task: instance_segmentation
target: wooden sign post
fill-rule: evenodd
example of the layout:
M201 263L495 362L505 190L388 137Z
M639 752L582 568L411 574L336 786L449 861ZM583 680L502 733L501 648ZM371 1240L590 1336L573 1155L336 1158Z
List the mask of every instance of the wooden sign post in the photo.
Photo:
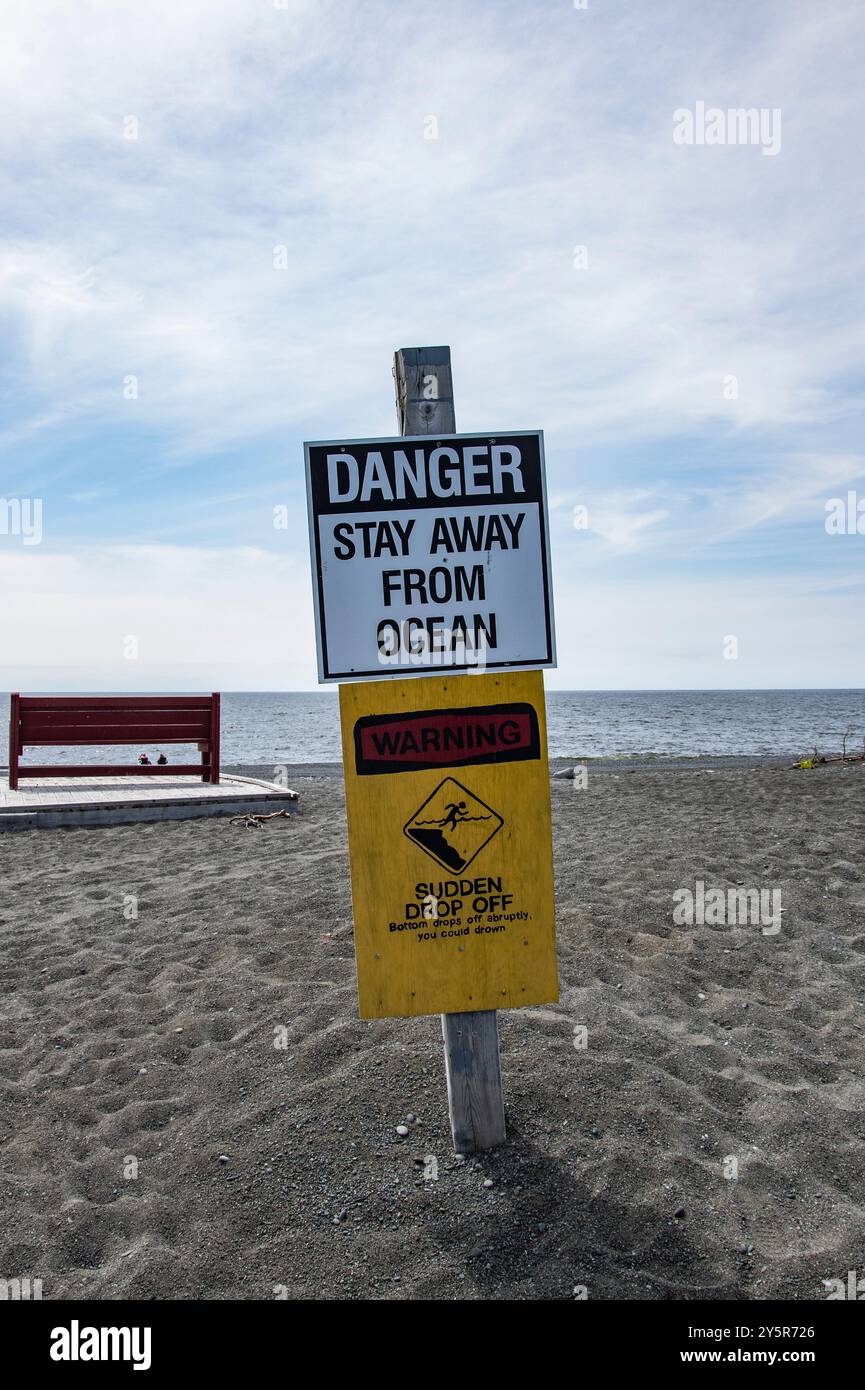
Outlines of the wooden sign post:
M494 1010L445 1014L441 1015L451 1133L456 1152L465 1153L486 1149L504 1142L506 1134L497 1015ZM405 436L457 433L449 346L400 349L395 354L394 376L400 433Z
M305 451L319 680L339 683L359 1006L363 1019L441 1014L451 1129L455 1150L464 1153L490 1148L506 1138L496 1010L554 1001L558 997L549 781L542 668L555 665L555 638L542 430L456 435L449 348L404 348L394 355L399 437L306 442Z

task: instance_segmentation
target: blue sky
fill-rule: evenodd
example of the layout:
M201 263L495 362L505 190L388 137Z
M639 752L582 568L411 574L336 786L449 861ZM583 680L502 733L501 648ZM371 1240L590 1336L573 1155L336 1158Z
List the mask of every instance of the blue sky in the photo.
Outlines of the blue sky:
M396 433L390 359L396 346L450 343L460 430L545 429L560 664L547 683L560 689L864 685L865 534L827 535L826 500L864 491L863 393L862 86L865 28L860 5L685 3L440 3L429 13L377 0L196 0L66 5L36 1L5 18L0 315L0 496L42 499L42 544L0 533L0 687L30 689L310 689L316 684L301 441ZM780 111L780 147L675 144L674 113L698 104ZM274 507L289 506L289 528L274 529ZM588 529L574 529L574 506L588 507ZM124 658L126 636L138 637L138 659ZM728 636L738 637L738 658L723 656Z

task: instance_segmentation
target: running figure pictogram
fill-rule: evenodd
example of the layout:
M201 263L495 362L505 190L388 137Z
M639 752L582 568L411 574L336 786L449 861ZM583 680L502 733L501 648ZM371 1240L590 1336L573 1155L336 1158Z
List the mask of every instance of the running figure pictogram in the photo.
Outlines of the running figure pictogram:
M447 826L450 830L455 830L458 822L462 821L466 821L470 819L466 810L466 803L464 800L457 803L449 803L446 807L447 814L436 823L443 827Z

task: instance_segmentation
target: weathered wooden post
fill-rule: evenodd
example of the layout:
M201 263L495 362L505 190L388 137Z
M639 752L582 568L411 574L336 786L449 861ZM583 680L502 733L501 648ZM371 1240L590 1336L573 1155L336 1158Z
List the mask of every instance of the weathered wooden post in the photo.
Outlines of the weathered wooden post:
M496 1011L558 999L549 781L542 669L556 663L542 430L456 435L449 349L421 347L395 353L399 438L306 441L305 456L319 679L339 684L359 1011L363 1019L441 1014L453 1145L463 1154L492 1147L506 1138ZM419 852L451 875L434 888L424 878ZM482 853L478 877L462 876Z
M490 1148L505 1141L506 1134L496 1011L442 1014L450 1124L455 1151L465 1153ZM400 433L405 436L455 435L456 429L450 351L447 346L403 348L395 353L394 375ZM488 678L480 674L473 678L483 682Z

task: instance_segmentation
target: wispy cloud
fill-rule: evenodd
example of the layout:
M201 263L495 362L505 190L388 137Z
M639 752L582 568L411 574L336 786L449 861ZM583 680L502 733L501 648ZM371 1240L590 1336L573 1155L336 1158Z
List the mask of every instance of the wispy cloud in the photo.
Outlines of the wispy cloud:
M653 25L537 5L452 9L459 40L442 48L437 33L387 5L250 7L235 3L148 6L146 14L93 2L64 11L23 8L14 19L5 66L13 90L7 141L31 136L35 84L41 105L34 159L7 188L14 229L4 258L2 302L25 343L36 385L78 400L105 423L130 417L120 384L127 372L139 377L138 413L172 428L175 447L203 450L245 433L254 437L332 409L334 358L344 365L336 396L367 416L387 416L382 345L437 334L456 344L461 416L489 416L489 355L496 361L495 396L528 401L550 429L603 436L717 421L737 428L806 422L847 408L832 383L860 362L862 338L853 296L840 303L836 294L861 280L863 253L839 221L840 186L826 203L802 198L802 184L827 136L838 162L850 137L826 103L819 80L831 63L843 105L845 74L857 78L843 47L858 30L855 9L841 6L824 30L808 6L785 7L770 35L699 37L678 6L659 6ZM672 112L687 90L782 105L790 130L780 158L768 162L750 149L681 149L671 142ZM383 32L400 62L366 64ZM640 33L653 35L657 67L646 69ZM738 399L723 396L729 375L738 380ZM586 246L586 268L574 268L577 244ZM437 120L437 139L424 139L427 117ZM123 138L127 118L137 121L137 139ZM285 247L284 269L274 269L274 247Z
M738 532L781 520L791 521L813 521L815 516L824 517L826 500L842 489L857 482L865 483L865 455L850 454L838 456L803 455L787 458L783 467L745 484L737 501L731 525L716 536L716 540L725 542Z
M730 16L673 0L646 7L442 0L433 26L386 0L298 0L250 5L238 0L152 0L146 7L87 0L73 7L38 3L9 11L0 67L6 102L0 136L5 227L0 243L2 444L10 487L46 496L46 547L25 559L34 570L121 542L171 540L198 584L198 549L239 556L246 545L291 569L292 615L307 596L300 440L394 432L389 352L402 343L451 342L460 428L545 427L551 490L567 500L555 520L556 572L569 585L586 565L596 580L654 580L688 564L721 596L738 562L768 582L780 565L845 582L853 554L821 546L820 493L859 476L865 251L857 231L864 19L852 0L825 7L779 0ZM672 140L674 110L696 103L781 109L783 141L775 159L747 147L679 147ZM294 507L291 537L275 538L269 512L278 501ZM565 512L580 500L590 508L583 548ZM790 528L812 523L813 545L794 547ZM561 651L573 632L567 606L558 604Z
M670 516L670 510L665 507L646 507L647 502L658 496L658 489L594 493L555 493L549 499L550 510L575 530L599 537L615 549L636 550L647 542L657 541L657 533L652 530Z

